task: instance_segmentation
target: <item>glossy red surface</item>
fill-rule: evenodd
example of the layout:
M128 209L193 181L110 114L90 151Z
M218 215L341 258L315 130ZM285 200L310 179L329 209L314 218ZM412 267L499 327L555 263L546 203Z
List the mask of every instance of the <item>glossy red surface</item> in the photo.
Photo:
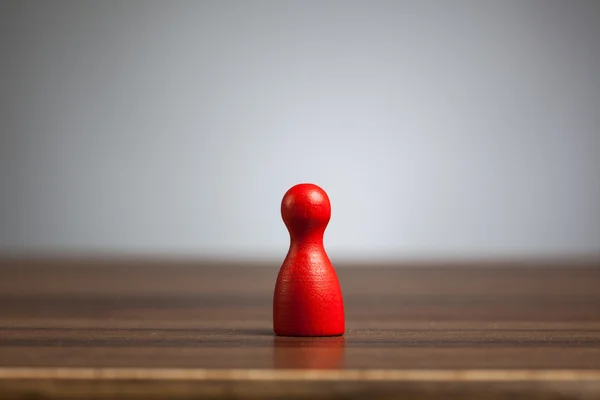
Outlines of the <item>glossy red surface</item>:
M330 201L325 191L316 185L307 183L294 186L287 191L282 200L281 209L282 218L290 234L290 248L279 272L274 293L273 316L274 333L283 336L335 336L344 334L345 324L342 294L337 275L325 251L323 244L323 236L331 215Z

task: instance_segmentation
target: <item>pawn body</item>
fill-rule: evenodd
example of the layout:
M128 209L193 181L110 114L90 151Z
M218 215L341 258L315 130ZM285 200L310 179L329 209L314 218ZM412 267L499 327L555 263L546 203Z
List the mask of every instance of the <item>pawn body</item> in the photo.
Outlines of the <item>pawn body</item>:
M277 335L286 336L333 336L342 335L345 329L344 310L341 288L335 271L325 251L323 244L323 236L331 214L330 202L326 193L318 186L311 184L300 184L289 189L282 200L281 209L282 217L290 234L290 248L279 272L274 293L273 316L274 330Z

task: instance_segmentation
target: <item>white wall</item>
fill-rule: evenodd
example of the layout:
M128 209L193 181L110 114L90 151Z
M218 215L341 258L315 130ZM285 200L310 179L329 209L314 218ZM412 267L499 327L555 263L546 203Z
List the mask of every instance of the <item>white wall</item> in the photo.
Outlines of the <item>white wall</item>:
M282 195L294 183L309 181L321 185L330 195L334 211L325 242L332 257L471 257L600 253L600 1L276 1L14 1L0 4L0 251L96 251L283 257L289 240L278 211Z

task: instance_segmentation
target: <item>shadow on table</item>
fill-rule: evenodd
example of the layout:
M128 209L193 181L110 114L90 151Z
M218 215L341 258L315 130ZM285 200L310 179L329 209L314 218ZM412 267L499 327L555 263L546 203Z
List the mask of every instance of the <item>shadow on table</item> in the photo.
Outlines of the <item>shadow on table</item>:
M284 337L276 336L273 342L274 368L299 369L333 369L340 368L344 362L345 346L345 339L343 336L329 337Z

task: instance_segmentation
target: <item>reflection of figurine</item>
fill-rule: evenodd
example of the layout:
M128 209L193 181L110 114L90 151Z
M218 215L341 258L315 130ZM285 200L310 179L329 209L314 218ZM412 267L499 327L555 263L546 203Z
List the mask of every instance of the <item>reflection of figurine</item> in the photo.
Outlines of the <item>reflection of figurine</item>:
M323 244L323 236L331 215L331 208L328 196L322 188L312 184L300 184L289 189L283 198L281 206L281 215L290 234L290 247L279 273L274 294L273 315L274 333L283 336L334 336L343 334L345 327L342 293L336 273L325 251Z
M274 344L274 368L300 369L337 369L342 367L344 359L344 353L345 339L342 335L335 337L309 338L297 338L275 337Z

